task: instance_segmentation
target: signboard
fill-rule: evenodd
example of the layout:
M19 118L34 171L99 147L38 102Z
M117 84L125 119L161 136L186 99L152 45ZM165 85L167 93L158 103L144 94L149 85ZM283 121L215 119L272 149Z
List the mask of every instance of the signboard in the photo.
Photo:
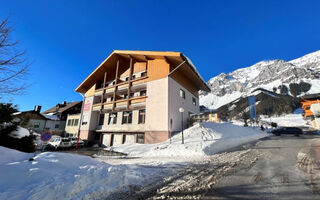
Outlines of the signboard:
M44 142L47 142L51 139L52 135L49 131L46 131L42 133L40 138L42 138L40 139Z
M86 102L84 106L84 111L90 111L91 106L91 102Z
M256 119L256 98L254 96L250 96L249 98L248 96L249 106L250 119Z

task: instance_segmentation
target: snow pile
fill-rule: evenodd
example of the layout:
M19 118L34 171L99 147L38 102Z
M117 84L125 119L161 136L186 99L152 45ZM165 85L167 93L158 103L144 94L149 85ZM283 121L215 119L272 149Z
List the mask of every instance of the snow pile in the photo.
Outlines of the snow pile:
M1 165L9 163L13 163L19 161L27 160L33 156L33 153L26 153L11 149L10 149L0 146L0 165ZM4 173L3 170L2 173Z
M0 148L0 156L1 160L0 165L0 199L95 199L106 199L116 192L127 191L131 188L138 187L161 179L163 175L172 173L172 169L160 167L146 167L138 165L111 165L104 162L97 161L89 157L72 154L48 152L42 153L35 157L34 161L27 161L32 155L1 147Z
M184 144L181 144L182 138L182 134L180 133L171 138L171 145L170 143L170 139L162 143L150 144L129 144L112 147L114 151L126 153L130 156L135 157L193 157L206 156L232 148L242 144L250 142L267 136L267 134L254 128L238 126L230 123L217 123L203 122L184 131Z
M308 127L307 123L308 122L304 120L302 115L300 114L288 114L283 116L277 117L273 117L269 118L264 116L261 116L261 121L263 121L269 123L273 122L278 124L278 126L287 127Z
M31 135L30 134L29 130L25 128L19 126L18 125L16 130L11 132L10 135L13 137L17 138L21 138L27 136Z

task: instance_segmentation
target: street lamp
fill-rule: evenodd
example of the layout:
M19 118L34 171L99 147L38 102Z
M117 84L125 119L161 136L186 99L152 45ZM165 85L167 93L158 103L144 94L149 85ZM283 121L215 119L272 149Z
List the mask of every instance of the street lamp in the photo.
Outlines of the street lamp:
M181 106L179 109L179 111L181 114L182 130L182 144L184 144L184 140L183 129L183 116L184 110Z

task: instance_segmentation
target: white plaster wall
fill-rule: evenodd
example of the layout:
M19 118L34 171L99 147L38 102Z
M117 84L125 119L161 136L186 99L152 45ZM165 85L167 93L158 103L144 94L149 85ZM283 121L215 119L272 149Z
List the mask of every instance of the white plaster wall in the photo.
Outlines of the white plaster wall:
M184 108L183 119L184 124L184 128L187 128L187 124L189 116L189 112L196 114L199 114L200 111L199 106L199 99L190 92L185 88L178 83L173 79L169 77L168 79L169 87L169 117L168 121L170 127L170 124L170 119L172 119L172 128L171 126L169 131L181 131L182 127L181 118L181 114L179 111L180 107ZM180 95L180 89L184 90L185 92L185 99L183 99ZM192 98L193 96L196 100L196 105L192 105Z
M45 124L46 120L30 119L28 123L27 128L30 128L36 132L41 134L44 129ZM39 123L39 128L34 128L34 124L37 123Z
M47 121L45 127L46 128L50 130L55 131L60 130L60 121L48 120ZM57 124L59 125L59 128L55 128L56 123Z
M146 131L168 131L168 77L165 78L156 80L148 82L147 83L147 88L146 109Z
M123 112L118 112L117 117L117 123L108 125L109 116L109 112L105 114L104 122L103 126L97 126L97 130L105 132L111 131L110 132L116 131L119 132L119 131L130 132L141 132L145 131L145 124L138 124L139 112L139 110L133 110L132 117L132 123L130 124L122 124L122 118Z

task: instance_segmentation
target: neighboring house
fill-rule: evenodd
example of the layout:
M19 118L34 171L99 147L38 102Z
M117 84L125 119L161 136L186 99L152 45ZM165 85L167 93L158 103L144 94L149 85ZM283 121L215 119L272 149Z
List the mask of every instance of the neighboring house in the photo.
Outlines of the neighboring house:
M303 110L303 114L304 118L308 118L312 119L314 118L314 114L310 109L312 104L315 104L320 103L320 93L316 94L311 94L300 97L301 106Z
M79 113L77 114L69 114L67 117L67 122L65 128L65 133L67 137L77 137L79 129L79 123L81 114Z
M189 59L179 52L132 51L124 51L114 50L76 89L77 92L85 94L84 104L82 113L80 129L80 138L85 140L94 141L98 141L102 144L108 146L134 142L143 143L155 143L164 141L168 139L171 133L180 131L188 126L188 121L190 115L199 113L199 101L198 90L210 91L210 90ZM179 111L179 107L184 109L183 116ZM181 126L183 121L184 127Z
M43 112L42 114L46 114L45 115L57 117L60 121L59 125L55 124L55 128L59 130L61 133L62 134L64 133L66 125L66 121L69 114L77 114L81 112L82 102L83 101L72 102L68 103L65 101L61 103L63 104L58 104L55 106Z
M46 130L48 130L55 134L59 134L60 132L59 128L58 128L60 124L60 121L56 116L48 115L40 113L41 107L42 106L36 106L34 110L19 112L13 114L13 118L15 122L19 123L19 125L23 127L35 131L33 132L41 133Z

